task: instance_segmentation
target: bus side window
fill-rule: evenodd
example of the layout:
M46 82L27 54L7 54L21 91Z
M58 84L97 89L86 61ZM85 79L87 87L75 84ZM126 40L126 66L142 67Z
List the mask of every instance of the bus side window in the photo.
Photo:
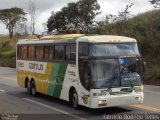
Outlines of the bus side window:
M75 45L71 45L70 52L70 59L73 61L77 60L76 59L76 46Z
M79 43L79 51L78 49L79 53L79 57L89 56L88 55L88 43Z
M36 59L40 60L44 58L44 49L43 48L45 47L41 46L36 46Z
M82 84L84 87L85 88L88 90L90 90L91 84L91 68L89 67L91 67L90 63L89 63L86 61L81 62L83 61L79 62L79 70L80 80Z
M27 46L21 46L21 57L22 59L26 59L27 57Z
M45 60L52 60L53 58L53 47L51 46L45 46Z
M66 48L65 59L71 61L75 61L76 59L76 46L74 45L66 45Z
M28 58L30 59L34 59L35 57L35 46L31 45L32 46L28 46Z
M64 45L55 45L55 50L54 48L55 52L54 50L54 56L55 60L63 60L64 58Z

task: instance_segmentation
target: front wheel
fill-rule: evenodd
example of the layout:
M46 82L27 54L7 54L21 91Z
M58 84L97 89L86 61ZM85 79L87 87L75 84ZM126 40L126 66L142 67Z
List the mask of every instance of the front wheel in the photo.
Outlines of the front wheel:
M78 96L76 91L74 90L72 94L72 106L76 109L80 108L79 107L78 100Z

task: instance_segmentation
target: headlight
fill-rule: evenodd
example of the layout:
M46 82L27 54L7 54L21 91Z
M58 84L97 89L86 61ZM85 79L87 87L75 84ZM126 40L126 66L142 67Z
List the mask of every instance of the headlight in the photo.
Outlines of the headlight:
M108 105L107 104L106 100L99 100L98 103L99 108L100 107Z

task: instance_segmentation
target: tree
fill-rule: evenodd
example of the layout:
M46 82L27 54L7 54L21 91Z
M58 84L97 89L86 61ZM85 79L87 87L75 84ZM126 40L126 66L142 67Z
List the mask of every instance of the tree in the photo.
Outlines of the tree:
M48 20L47 23L47 27L49 32L53 31L53 30L59 33L66 33L67 21L66 14L62 11L58 11L60 12L55 13L54 12Z
M100 6L97 1L98 0L81 0L77 2L78 6L78 11L80 19L79 25L80 24L81 24L81 28L83 32L84 30L84 33L88 33L90 30L93 23L93 19L94 19L96 15L100 14L99 9L100 11Z
M15 8L5 9L0 10L0 20L6 25L6 29L8 29L9 33L10 39L12 39L14 31L14 29L16 25L16 24L18 21L22 21L26 20L24 16L25 16L26 13L24 12L22 8L21 8L13 7Z
M120 12L118 10L118 19L122 21L128 21L126 20L130 17L130 13L129 9L135 4L131 3L130 5L126 5L125 10Z
M160 0L150 0L149 2L153 5L154 5L155 8L160 8Z
M31 25L30 32L33 36L35 33L35 25L36 17L38 13L38 8L36 6L34 2L30 1L29 4L28 12L29 12L30 19Z
M100 5L98 4L97 0L79 0L78 2L74 2L70 3L65 7L61 9L62 10L56 13L51 15L51 16L48 20L47 24L48 30L49 32L55 30L60 33L87 33L89 32L91 28L93 23L93 18L94 20L95 16L99 14Z

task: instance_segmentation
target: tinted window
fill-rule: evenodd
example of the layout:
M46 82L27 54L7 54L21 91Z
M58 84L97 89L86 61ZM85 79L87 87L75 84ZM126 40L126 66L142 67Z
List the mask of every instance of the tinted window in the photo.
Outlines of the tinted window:
M79 56L88 56L88 43L79 43Z
M66 60L70 60L75 61L76 59L76 46L74 45L67 45L66 48L66 55L65 53Z
M48 60L52 60L53 58L53 47L51 46L45 46L45 59Z
M26 59L27 57L27 46L21 46L21 58Z
M90 56L120 56L135 55L139 55L139 53L138 48L136 43L117 43L113 44L94 44L90 45Z
M28 46L28 58L30 59L34 59L35 57L35 46Z
M44 57L44 55L43 46L36 46L36 59L43 59Z
M55 51L54 56L55 60L63 60L64 58L64 46L62 45L56 45L55 47Z
M118 71L118 60L114 59L108 59L104 60L97 60L92 63L91 72L92 70L92 87L95 88L102 88L115 87L120 86L120 80L118 76L119 72Z

